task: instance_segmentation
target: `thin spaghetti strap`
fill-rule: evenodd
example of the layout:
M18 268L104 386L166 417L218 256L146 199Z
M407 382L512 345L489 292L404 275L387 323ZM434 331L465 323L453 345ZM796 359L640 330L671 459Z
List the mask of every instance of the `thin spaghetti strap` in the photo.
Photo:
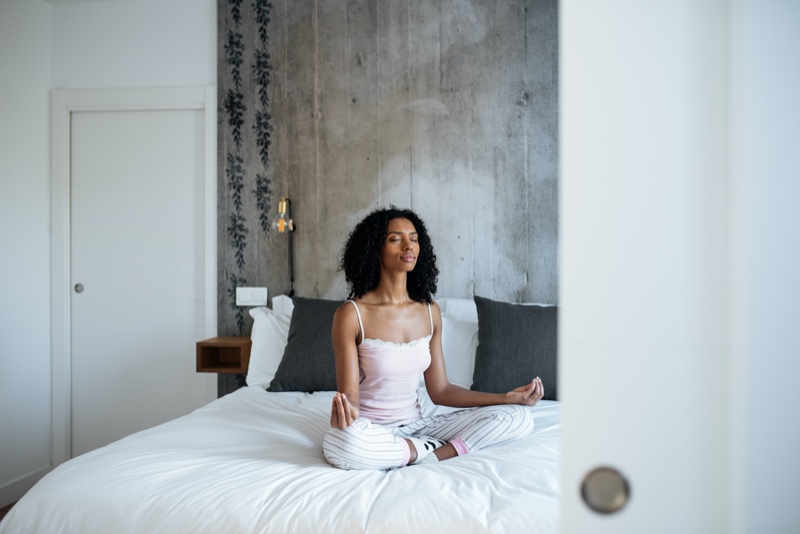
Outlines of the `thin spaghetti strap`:
M348 302L351 302L355 308L357 315L361 331L361 337L362 343L365 338L363 324L359 309L354 300L348 300Z
M432 304L428 303L428 308L430 320L431 328L431 337L433 334L434 328L432 316L431 305Z

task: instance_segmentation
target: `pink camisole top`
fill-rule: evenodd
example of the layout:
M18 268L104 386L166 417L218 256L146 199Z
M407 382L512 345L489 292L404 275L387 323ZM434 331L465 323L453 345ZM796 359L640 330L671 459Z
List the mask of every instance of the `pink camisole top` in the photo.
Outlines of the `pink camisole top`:
M433 331L432 315L429 303L428 308L431 324L431 334L419 339L406 343L397 343L376 339L366 338L360 312L355 302L350 300L356 310L361 330L361 342L357 348L361 379L359 388L360 398L360 415L377 424L395 426L419 419L421 415L417 394L420 376L429 366L431 361L430 342Z

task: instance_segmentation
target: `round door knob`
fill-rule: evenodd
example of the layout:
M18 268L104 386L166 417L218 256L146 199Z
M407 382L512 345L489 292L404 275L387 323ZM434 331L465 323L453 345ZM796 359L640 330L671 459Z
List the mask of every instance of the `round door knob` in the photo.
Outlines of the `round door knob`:
M79 283L77 283L74 287L76 293L82 293L84 289L84 288L83 284Z
M584 478L581 485L581 496L588 507L596 512L604 514L612 514L624 507L630 497L630 487L624 476L615 469L607 467L599 467L589 472Z

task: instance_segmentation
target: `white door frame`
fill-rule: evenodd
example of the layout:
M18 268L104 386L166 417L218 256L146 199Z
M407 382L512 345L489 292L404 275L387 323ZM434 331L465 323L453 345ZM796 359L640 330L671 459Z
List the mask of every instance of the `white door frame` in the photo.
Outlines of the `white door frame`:
M71 216L70 193L70 147L71 113L84 111L177 110L202 110L204 114L204 255L205 337L215 337L217 329L217 198L216 170L217 162L217 117L216 86L120 89L52 90L51 97L51 328L52 464L55 467L71 458L71 322L70 309L71 287L70 256L70 224Z

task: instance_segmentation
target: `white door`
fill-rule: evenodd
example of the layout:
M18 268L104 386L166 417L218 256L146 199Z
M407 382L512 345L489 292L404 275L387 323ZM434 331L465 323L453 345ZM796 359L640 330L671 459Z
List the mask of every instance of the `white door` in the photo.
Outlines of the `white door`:
M730 410L728 342L728 151L728 7L725 2L664 1L652 2L566 0L560 3L561 242L560 390L563 403L564 443L562 533L710 533L735 531L730 521L729 492L737 474L730 469ZM627 482L627 501L623 485L609 476L592 488L591 471L610 467ZM582 498L583 481L588 481L588 501L602 505L594 512ZM623 505L616 513L600 513L616 506Z
M71 117L70 177L71 247L71 451L73 457L184 414L210 401L209 376L195 374L195 342L203 337L205 325L204 274L204 119L203 110L181 109L177 110L72 112Z

